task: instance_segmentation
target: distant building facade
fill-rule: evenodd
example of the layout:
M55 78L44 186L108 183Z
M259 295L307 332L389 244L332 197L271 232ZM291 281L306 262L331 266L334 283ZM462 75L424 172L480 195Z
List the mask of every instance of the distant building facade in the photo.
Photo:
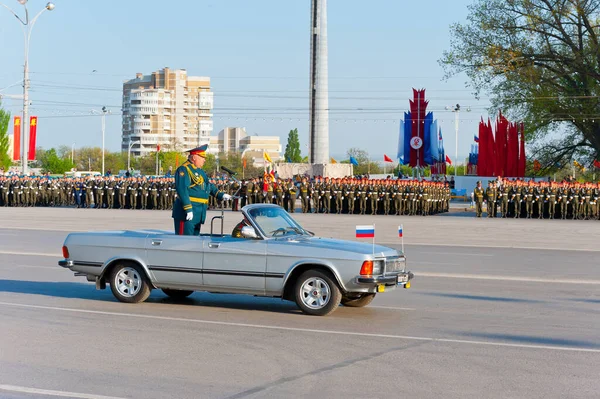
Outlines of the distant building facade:
M136 74L136 78L123 82L122 151L127 151L132 142L131 153L136 156L155 152L158 145L162 150L177 151L184 151L210 142L210 137L213 129L212 112L214 101L210 86L210 78L188 76L186 70L165 68L148 75Z
M248 136L244 127L226 127L219 132L218 135L210 138L209 153L215 154L232 152L239 153L256 167L261 167L265 164L263 153L267 153L273 162L277 162L281 160L282 147L279 136L256 136L258 135Z

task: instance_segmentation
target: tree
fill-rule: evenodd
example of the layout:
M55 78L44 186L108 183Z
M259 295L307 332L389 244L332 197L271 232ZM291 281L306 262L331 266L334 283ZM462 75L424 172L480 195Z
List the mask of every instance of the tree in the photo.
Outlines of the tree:
M443 53L440 63L445 67L448 77L462 72L466 73L477 95L484 91L490 94L493 110L501 109L514 119L523 120L532 151L545 167L569 163L573 157L590 160L600 157L600 30L598 26L600 15L600 0L477 0L469 9L468 23L451 25L451 49Z
M353 173L356 175L375 174L379 174L383 172L379 164L370 160L369 155L367 151L356 148L350 148L347 152L348 160L351 156L357 161L359 165L353 167ZM342 162L343 163L349 163L349 160Z
M7 133L10 121L11 114L3 109L0 102L0 168L6 171L10 167L12 162L11 157L8 153L9 147L9 141Z
M287 162L298 163L302 162L303 158L301 154L300 145L297 128L289 131L288 138L288 142L285 149L284 157Z
M62 158L58 156L57 151L53 148L46 151L42 150L38 151L37 157L42 169L42 173L61 174L73 168L73 164L69 158Z

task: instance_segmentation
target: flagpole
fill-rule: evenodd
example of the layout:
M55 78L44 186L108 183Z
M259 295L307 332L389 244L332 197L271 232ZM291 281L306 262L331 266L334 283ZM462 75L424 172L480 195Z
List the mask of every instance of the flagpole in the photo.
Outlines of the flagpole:
M375 255L375 251L374 247L375 243L375 234L373 234L373 256ZM373 224L373 231L375 231L375 224Z
M404 246L403 231L403 224L401 224L402 235L402 239L401 243L402 247L402 252L404 256Z

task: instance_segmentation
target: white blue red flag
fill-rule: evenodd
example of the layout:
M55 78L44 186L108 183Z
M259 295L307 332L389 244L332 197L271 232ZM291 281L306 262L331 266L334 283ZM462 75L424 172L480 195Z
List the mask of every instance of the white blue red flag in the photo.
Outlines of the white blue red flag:
M356 238L374 238L375 233L374 226L375 225L359 225L361 226L356 226Z
M403 227L402 225L398 227L398 233L400 238L404 237L403 236Z

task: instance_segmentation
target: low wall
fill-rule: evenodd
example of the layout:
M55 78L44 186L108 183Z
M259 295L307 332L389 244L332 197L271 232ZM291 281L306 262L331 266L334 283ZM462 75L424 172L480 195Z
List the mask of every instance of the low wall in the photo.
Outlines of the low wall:
M279 177L285 179L291 178L296 175L320 176L327 177L339 178L353 175L353 166L350 164L319 164L297 163L281 163L275 165L275 170Z

